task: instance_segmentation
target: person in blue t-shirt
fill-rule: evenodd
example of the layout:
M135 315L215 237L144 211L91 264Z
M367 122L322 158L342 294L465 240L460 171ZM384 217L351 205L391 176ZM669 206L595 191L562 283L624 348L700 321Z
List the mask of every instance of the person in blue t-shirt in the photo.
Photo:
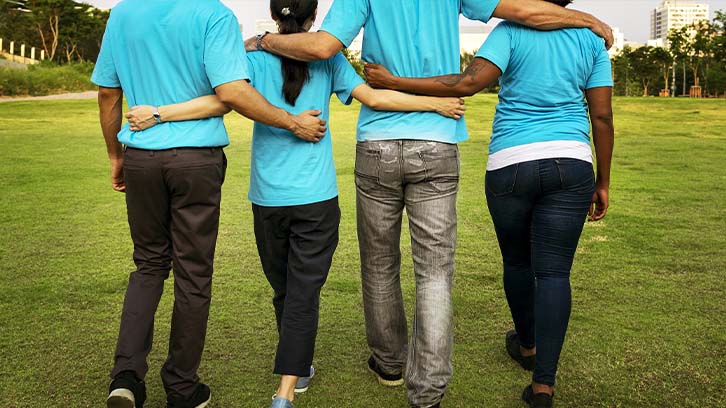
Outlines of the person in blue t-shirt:
M279 336L274 372L282 376L273 407L285 407L293 401L295 393L307 390L314 372L312 365L317 330L320 291L327 278L337 244L340 215L331 133L327 131L322 139L311 142L297 138L289 131L255 122L253 134L249 199L253 204L256 242L264 272L275 293L273 299ZM248 55L249 79L252 85L273 104L295 113L319 107L322 112L320 116L325 121L330 119L330 96L335 93L342 103L350 104L354 98L371 108L392 111L427 111L447 116L453 121L459 119L465 111L461 99L415 96L388 90L374 90L367 85L341 53L329 59L308 64L261 52ZM270 4L273 19L278 23L280 33L296 33L309 30L316 17L318 0L272 0ZM212 95L176 105L158 107L160 119L164 124L171 120L177 123L205 112L224 111L223 104ZM141 138L155 123L152 106L136 106L128 115L132 130L148 129L137 133Z
M301 138L316 139L325 133L325 123L312 112L293 115L270 104L246 82L248 78L245 53L237 19L219 0L187 0L167 1L123 0L112 10L92 79L99 87L100 120L111 166L111 188L125 194L136 269L130 276L123 308L107 404L111 407L142 407L146 398L144 379L148 370L147 357L153 345L154 320L165 282L173 267L175 292L168 356L160 374L167 394L167 408L199 408L209 405L211 391L197 375L204 347L210 303L215 248L218 234L221 194L226 168L223 148L230 142L222 119L214 116L230 109L217 106L211 114L178 123L165 123L146 132L133 132L129 126L122 126L122 106L124 94L129 104L164 105L215 94L241 114L269 125L287 128Z
M395 386L404 384L403 373L405 369L409 404L413 407L430 408L440 404L453 373L453 307L451 295L457 234L456 202L459 182L459 155L457 144L468 139L465 121L448 119L428 113L375 111L362 106L358 126L358 141L355 173L358 229L367 342L371 353L368 360L369 369L382 385ZM486 23L493 15L545 30L566 27L589 27L612 44L612 30L593 16L536 0L335 0L319 32L288 35L267 34L245 41L248 52L262 49L280 55L304 61L327 59L349 46L363 28L362 60L387 65L397 76L424 77L460 73L459 21L460 15ZM400 283L400 235L404 208L409 220L416 289L413 331L410 339Z
M587 214L594 221L604 218L608 207L610 168L614 136L611 101L613 83L610 60L603 41L587 29L570 29L555 31L537 31L512 22L503 22L494 29L470 66L461 74L422 79L394 77L384 66L371 64L365 67L368 80L372 86L436 96L469 96L481 91L499 78L501 86L490 145L486 181L486 195L503 256L505 290L516 330L506 333L506 344L508 353L525 368L534 371L532 384L526 388L523 397L534 407L551 407L558 360L563 345L571 308L569 276L576 248ZM590 141L591 124L597 158L597 182L594 177ZM562 6L568 5L571 0L544 0Z

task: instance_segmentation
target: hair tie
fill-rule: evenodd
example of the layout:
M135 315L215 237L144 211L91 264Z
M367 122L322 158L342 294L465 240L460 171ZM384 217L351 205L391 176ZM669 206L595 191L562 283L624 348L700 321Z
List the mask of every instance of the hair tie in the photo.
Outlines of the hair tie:
M290 9L289 7L286 7L281 10L281 14L284 16L289 16L293 14Z

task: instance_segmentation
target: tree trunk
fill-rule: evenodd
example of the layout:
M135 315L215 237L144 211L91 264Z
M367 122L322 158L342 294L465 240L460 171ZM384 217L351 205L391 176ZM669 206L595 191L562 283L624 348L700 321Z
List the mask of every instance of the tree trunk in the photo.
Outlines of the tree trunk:
M57 14L48 18L50 35L48 36L44 30L42 24L38 23L36 26L38 30L44 50L50 61L54 60L58 45L59 39L59 16Z

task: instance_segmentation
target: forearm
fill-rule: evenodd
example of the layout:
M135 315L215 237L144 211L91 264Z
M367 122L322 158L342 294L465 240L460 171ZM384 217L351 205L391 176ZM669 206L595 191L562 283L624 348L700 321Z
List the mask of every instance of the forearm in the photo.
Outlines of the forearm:
M123 151L121 143L118 140L118 134L121 130L123 109L122 107L123 97L123 93L120 89L104 88L99 89L98 101L100 114L100 121L109 159L116 160L123 158Z
M592 15L578 11L572 10L547 2L539 0L502 0L494 13L495 17L509 20L527 26L541 30L551 30L563 28L592 28L600 22Z
M201 97L183 103L159 107L159 113L162 120L166 122L192 120L223 116L232 110L220 100L218 96L213 95Z
M476 93L475 89L464 74L454 74L428 78L411 78L395 77L393 84L392 89L423 95L439 96L444 97L461 97L470 96Z
M431 112L439 110L438 98L429 96L417 96L391 90L375 90L369 105L373 110L394 111L406 111L410 112L414 111Z
M597 164L597 183L602 186L608 187L610 183L611 164L614 145L614 128L612 118L593 119L593 135Z
M293 124L292 115L284 110L272 105L257 91L245 81L239 81L235 83L227 84L222 87L217 88L217 93L222 103L223 103L240 114L254 121L270 126L293 131Z
M262 42L262 48L274 54L293 59L307 62L327 59L332 57L343 49L343 44L330 34L325 31L283 35L277 34L268 34L263 37Z

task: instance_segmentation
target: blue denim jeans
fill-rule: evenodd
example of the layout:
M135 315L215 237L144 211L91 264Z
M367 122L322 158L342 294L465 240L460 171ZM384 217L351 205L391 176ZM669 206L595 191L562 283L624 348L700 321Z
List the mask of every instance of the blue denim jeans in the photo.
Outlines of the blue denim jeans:
M593 165L587 162L574 159L548 159L520 163L486 173L486 194L489 208L495 227L503 259L505 292L516 330L524 347L537 347L536 367L533 376L533 382L554 386L559 358L563 346L571 309L570 273L575 253L595 188Z
M357 144L356 168L358 235L360 248L363 298L368 345L378 366L390 374L400 374L405 368L408 399L411 408L425 408L433 406L442 399L452 374L453 328L452 288L457 231L456 201L459 183L459 156L457 145L415 140L364 141ZM411 338L409 345L407 323L400 283L400 237L404 209L408 217L416 287L416 300Z

